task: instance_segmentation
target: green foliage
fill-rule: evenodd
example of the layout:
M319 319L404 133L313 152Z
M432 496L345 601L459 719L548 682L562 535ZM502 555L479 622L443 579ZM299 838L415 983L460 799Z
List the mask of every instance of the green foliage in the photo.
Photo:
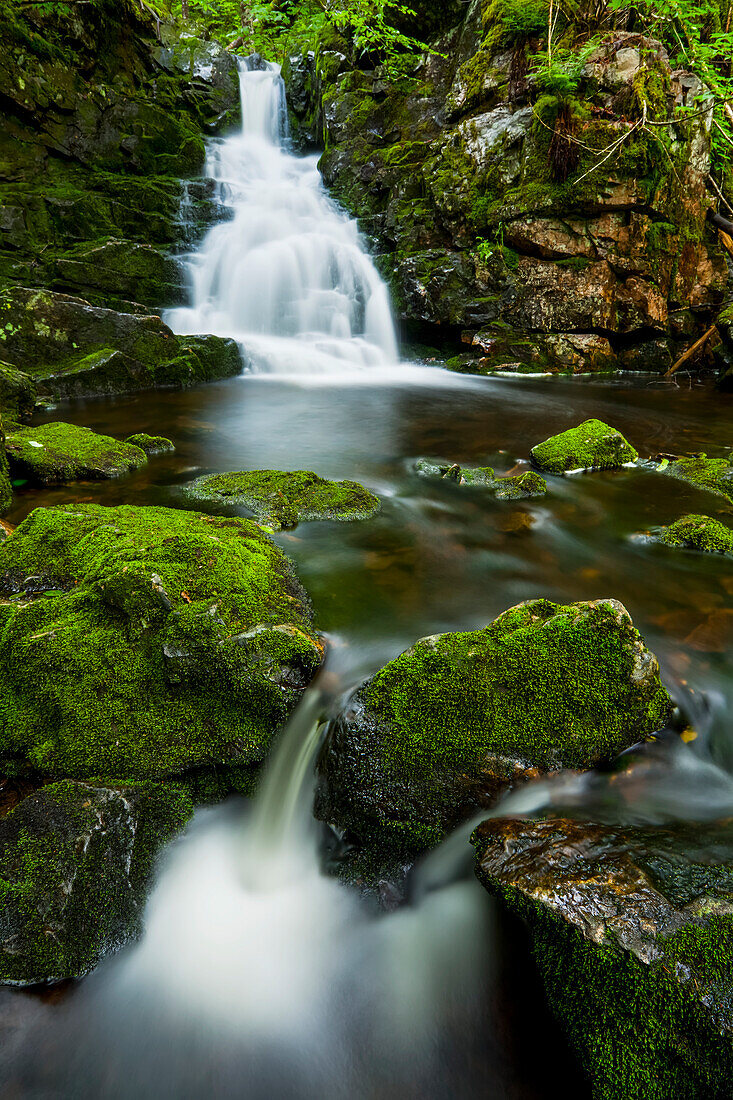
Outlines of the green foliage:
M549 20L549 6L547 0L484 0L482 7L482 19L487 35L488 43L491 49L521 44L532 38L546 34Z

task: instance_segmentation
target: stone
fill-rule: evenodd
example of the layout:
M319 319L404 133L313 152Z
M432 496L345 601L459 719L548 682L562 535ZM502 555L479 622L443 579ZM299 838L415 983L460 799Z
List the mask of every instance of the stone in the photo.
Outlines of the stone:
M536 599L506 611L483 630L424 638L361 685L330 726L321 759L316 814L358 843L414 851L434 845L451 828L512 787L538 775L564 768L590 769L665 726L671 715L672 703L660 682L658 662L645 646L623 605L611 599L563 606Z
M109 782L167 778L203 769L257 766L266 757L274 734L289 717L322 662L323 645L312 624L309 602L284 555L253 522L167 508L74 504L34 510L0 547L1 647L0 754L26 761L36 774Z
M572 471L613 469L637 462L638 454L621 433L600 420L590 419L571 429L550 438L532 448L530 455L533 464L544 473L561 474Z
M106 479L120 476L146 465L147 453L139 447L95 432L87 428L61 422L52 422L36 427L13 427L6 436L6 448L12 476L40 485L52 485L80 479Z
M593 1082L593 1096L603 1100L630 1096L656 1100L677 1096L698 1100L722 1100L730 1095L733 1061L733 833L731 823L658 826L618 826L560 819L534 821L500 818L483 823L474 834L478 877L491 892L499 894L527 923L549 1002Z
M0 823L0 982L15 985L35 985L85 977L102 959L141 934L145 896L158 850L184 826L192 811L191 801L182 788L146 782L116 789L65 780L46 786L22 800Z
M144 433L137 433L128 437L124 442L142 450L148 456L175 452L175 447L171 440L162 436L155 436Z
M416 461L415 469L418 474L438 480L453 481L457 484L488 489L497 500L516 500L544 495L547 491L547 483L534 471L529 470L522 474L511 477L497 477L492 467L462 467L458 464L440 460L421 458Z
M727 458L709 458L705 453L697 455L681 457L670 461L663 457L655 468L660 472L670 475L701 489L709 491L733 501L733 463Z
M113 239L100 243L85 243L60 255L56 261L57 278L54 283L58 289L86 297L90 293L101 292L108 301L143 303L157 307L177 305L185 301L186 291L182 264L152 246L131 241Z
M212 475L197 479L187 491L192 499L243 506L252 511L258 522L273 530L295 527L299 522L316 520L351 521L372 518L380 509L380 499L359 484L352 481L335 482L326 480L310 471L287 472L274 470L260 470Z
M733 531L717 520L708 516L691 514L680 518L674 523L657 531L654 536L666 545L710 553L733 554Z
M10 364L0 361L0 411L7 420L13 422L26 422L30 420L36 404L37 390L35 382L30 376Z

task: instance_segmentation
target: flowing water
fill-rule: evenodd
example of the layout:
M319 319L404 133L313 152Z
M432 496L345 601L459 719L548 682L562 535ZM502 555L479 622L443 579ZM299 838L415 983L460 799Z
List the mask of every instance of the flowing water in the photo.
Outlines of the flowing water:
M167 315L178 331L212 330L237 338L252 369L242 377L187 393L156 393L68 404L51 415L123 437L134 431L165 432L178 448L125 479L17 494L13 523L35 506L75 500L187 507L186 485L202 473L253 468L314 469L323 476L358 479L381 495L382 513L363 524L312 523L278 536L309 591L330 649L325 670L282 735L258 799L202 810L161 862L142 941L106 962L87 980L44 995L7 989L0 997L0 1070L4 1096L13 1098L126 1097L363 1098L546 1098L561 1088L568 1098L589 1096L545 1007L523 937L472 879L466 827L417 867L405 906L385 887L380 905L321 872L321 835L310 812L320 718L358 681L426 633L478 627L519 600L542 595L562 602L611 595L625 602L695 727L695 740L665 739L629 757L621 774L561 778L515 794L505 808L518 814L550 809L611 821L702 819L733 814L733 731L728 713L733 694L733 561L676 552L632 539L633 534L693 510L732 519L727 503L637 468L552 481L546 499L501 504L474 490L419 479L412 468L421 453L511 470L539 439L594 415L617 426L645 453L682 450L730 453L730 398L699 386L678 388L646 377L608 381L474 379L398 362L386 294L352 224L333 206L319 184L315 161L288 152L277 70L243 71L244 133L211 144L208 167L232 216L211 230L191 260L191 306Z

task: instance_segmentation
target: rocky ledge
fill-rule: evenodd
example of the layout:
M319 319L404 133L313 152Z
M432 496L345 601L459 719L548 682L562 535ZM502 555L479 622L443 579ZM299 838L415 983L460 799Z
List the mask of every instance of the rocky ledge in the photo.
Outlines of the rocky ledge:
M527 821L501 818L482 823L474 835L479 879L527 922L549 1001L593 1081L593 1096L599 1100L633 1097L655 1100L684 1097L688 1100L722 1100L729 1097L733 1070L733 825L729 823L659 827L619 827L568 820Z

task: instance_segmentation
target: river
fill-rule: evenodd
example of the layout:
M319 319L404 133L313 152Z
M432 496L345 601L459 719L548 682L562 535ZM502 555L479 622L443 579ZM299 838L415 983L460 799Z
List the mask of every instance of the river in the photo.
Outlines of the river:
M547 498L502 504L477 491L419 479L412 467L417 456L434 455L509 471L548 435L594 415L620 428L643 455L664 451L730 452L730 399L700 384L673 386L647 375L594 379L486 379L453 375L438 366L400 363L386 292L353 225L322 191L314 157L296 157L287 143L278 70L242 67L243 133L210 144L208 167L231 217L212 228L190 261L191 304L166 315L177 332L213 331L239 340L250 368L241 377L188 392L160 392L69 403L47 414L119 436L140 431L170 435L178 448L124 479L18 494L9 521L19 522L33 506L71 501L188 506L185 487L202 473L253 468L312 469L323 476L359 480L382 497L382 513L366 524L311 523L275 537L297 566L328 642L327 666L281 739L261 791L253 805L236 799L202 811L161 862L142 941L107 961L87 980L42 993L5 990L0 997L0 1072L8 1098L128 1097L363 1098L534 1098L589 1095L543 1001L524 937L471 877L465 830L420 869L409 903L388 911L322 871L323 835L310 814L319 718L348 690L418 638L441 631L477 628L520 600L542 595L563 602L613 595L625 603L694 726L694 740L665 740L642 751L613 785L603 775L540 788L515 810L554 805L577 814L625 820L699 819L733 812L733 739L727 704L733 695L733 561L677 552L633 539L634 534L689 512L730 515L726 502L639 468L552 480Z

